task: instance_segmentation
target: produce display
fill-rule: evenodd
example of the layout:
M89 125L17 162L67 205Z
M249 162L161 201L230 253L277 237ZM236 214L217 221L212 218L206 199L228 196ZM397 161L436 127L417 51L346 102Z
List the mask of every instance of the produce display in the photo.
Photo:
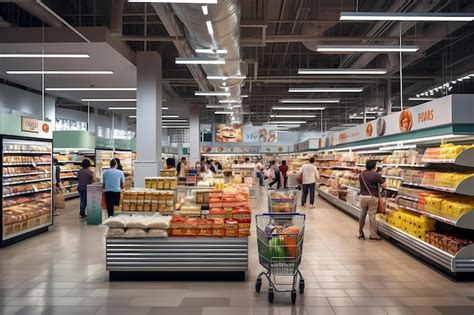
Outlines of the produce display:
M51 143L37 141L15 140L4 139L3 144L2 169L3 167L2 186L2 203L3 239L11 238L41 226L45 226L52 223L52 212L51 203L52 197L51 188L52 184L51 173L52 156L51 153Z
M146 177L145 180L145 188L159 190L175 190L177 187L177 178L175 177L167 177L162 176L158 177Z
M151 189L143 189L133 188L135 189L123 190L121 196L121 210L124 212L159 212L165 214L173 214L175 210L175 192L171 191L162 191Z

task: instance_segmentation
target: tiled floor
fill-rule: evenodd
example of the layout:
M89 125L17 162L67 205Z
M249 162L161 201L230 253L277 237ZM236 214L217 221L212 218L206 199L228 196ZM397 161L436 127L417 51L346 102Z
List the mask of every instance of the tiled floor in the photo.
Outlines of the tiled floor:
M273 305L268 305L265 284L261 294L254 293L254 282L261 269L258 263L255 237L251 238L250 266L247 281L243 283L177 282L119 282L109 283L104 264L104 244L102 228L84 225L77 217L78 200L68 202L68 208L56 221L51 231L7 248L0 250L0 296L1 314L103 314L215 315L233 315L262 314L274 315L327 314L444 314L469 315L474 314L474 283L455 283L386 242L359 241L356 237L357 227L356 221L319 199L315 210L306 210L307 218L304 253L304 260L300 268L306 280L306 290L304 296L299 296L296 305L290 305L288 295L278 294ZM254 207L259 211L264 211L266 198L259 198L263 201Z

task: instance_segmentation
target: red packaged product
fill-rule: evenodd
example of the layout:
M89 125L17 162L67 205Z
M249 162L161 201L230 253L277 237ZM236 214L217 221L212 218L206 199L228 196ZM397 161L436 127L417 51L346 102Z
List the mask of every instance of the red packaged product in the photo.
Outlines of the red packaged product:
M223 219L213 219L212 222L212 235L215 237L224 237L225 235L225 224Z
M233 219L237 220L240 222L244 222L246 223L251 222L251 210L245 207L235 207L237 208L233 208Z
M228 237L238 237L238 221L236 220L230 219L226 219L225 222L225 236Z

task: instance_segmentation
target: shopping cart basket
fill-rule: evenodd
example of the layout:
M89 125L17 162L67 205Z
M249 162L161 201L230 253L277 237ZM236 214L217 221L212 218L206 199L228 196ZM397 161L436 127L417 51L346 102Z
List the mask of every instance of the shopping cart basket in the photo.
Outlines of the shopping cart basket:
M267 213L260 215L256 215L257 236L259 259L259 263L267 270L258 275L255 286L256 291L260 292L262 284L262 276L266 277L269 283L268 299L271 304L274 300L274 291L279 292L290 292L292 304L296 302L296 287L299 277L299 291L301 295L304 291L305 285L303 277L298 268L302 259L303 242L304 234L305 215L296 213ZM291 277L292 281L283 281Z
M268 190L268 204L269 212L274 213L282 213L296 212L297 204L297 190L291 189L283 189L279 190Z

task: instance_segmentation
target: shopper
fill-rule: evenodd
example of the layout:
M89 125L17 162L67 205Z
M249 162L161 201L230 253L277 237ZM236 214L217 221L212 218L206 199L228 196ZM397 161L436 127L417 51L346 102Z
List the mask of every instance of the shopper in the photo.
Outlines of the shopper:
M185 157L182 157L180 162L178 164L176 168L176 170L179 178L180 177L185 177L188 169L188 163Z
M87 202L87 185L92 184L94 180L94 173L90 169L91 163L89 159L84 159L81 163L82 168L79 170L77 175L78 179L78 190L80 197L80 211L79 215L82 220L87 218L86 212Z
M207 170L211 172L213 174L217 173L216 172L216 169L214 165L213 164L213 160L207 160Z
M289 187L287 185L288 183L288 176L287 174L288 170L288 166L286 160L283 160L280 166L279 167L280 172L283 179L283 186L285 189Z
M250 162L250 158L248 157L247 156L244 160L244 164L249 164Z
M64 209L64 195L62 194L61 187L61 179L60 175L61 171L57 158L53 158L53 192L54 198L53 215L55 216L59 216L59 212L58 210L59 208Z
M378 241L382 239L377 235L376 216L378 206L379 192L379 186L386 188L385 179L380 174L376 172L376 161L368 160L366 163L366 170L359 175L360 191L360 205L361 211L359 219L359 239L364 240L365 238L364 229L367 213L369 214L370 234L370 240Z
M217 169L217 171L223 171L223 166L221 162L219 161L215 161L215 165Z
M123 171L123 167L119 158L115 158L115 160L117 163L117 169L121 171Z
M273 174L273 179L269 184L269 188L273 190L273 186L276 182L277 186L277 190L280 186L280 182L281 184L280 177L280 171L277 165L275 160L274 160L270 162L269 173L269 178L271 178Z
M166 161L166 169L172 169L176 168L176 160L173 158L167 158Z
M112 159L110 162L110 168L104 171L103 176L103 188L105 195L107 211L109 217L114 215L114 207L120 205L120 193L124 186L125 181L125 177L122 171L117 169L118 164L116 160Z
M256 176L259 181L260 186L264 186L264 175L263 171L264 167L261 159L258 159L256 164L255 167Z
M302 166L300 170L298 171L297 175L301 180L303 188L301 204L304 208L306 206L308 191L310 196L310 209L314 209L314 208L316 181L319 181L320 177L317 168L314 164L315 160L314 157L311 157L308 163Z

